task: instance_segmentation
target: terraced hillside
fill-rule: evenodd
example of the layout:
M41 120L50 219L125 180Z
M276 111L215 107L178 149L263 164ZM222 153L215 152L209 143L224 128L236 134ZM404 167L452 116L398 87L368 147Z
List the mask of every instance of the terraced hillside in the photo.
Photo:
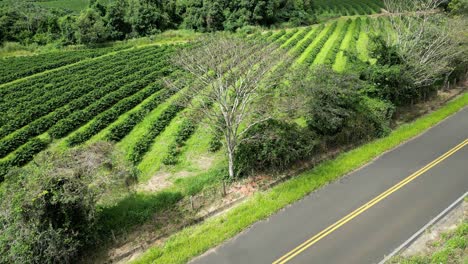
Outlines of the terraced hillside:
M176 102L181 94L165 88L162 81L163 77L182 73L170 66L169 59L171 54L182 46L169 46L152 46L116 52L96 59L84 61L75 65L36 75L10 83L3 84L0 88L0 175L4 175L12 166L20 166L30 161L34 155L50 146L70 147L100 140L114 141L142 171L142 180L148 179L163 168L171 167L175 170L195 170L208 167L221 156L209 152L212 136L206 128L200 127L190 118L197 115L196 109L186 109ZM369 60L367 49L369 30L377 30L388 25L384 18L374 19L359 17L341 19L328 23L309 27L259 33L249 36L276 44L290 53L295 59L294 65L279 64L278 72L298 64L309 65L330 64L338 71L343 71L348 65L347 52L356 52L361 60ZM59 65L64 61L69 62L92 56L93 54L72 52L63 56L63 60L58 56L51 56L51 65ZM21 77L35 72L24 69L17 77ZM15 63L11 66L3 68L4 72L14 72ZM204 157L207 161L203 165L195 157ZM37 65L41 65L39 58Z
M118 48L110 48L88 49L72 51L66 51L54 52L30 56L23 56L0 58L0 85L9 82L38 73L48 70L61 67L70 64L86 59L98 57L111 52L117 51L121 49L125 49L125 47Z

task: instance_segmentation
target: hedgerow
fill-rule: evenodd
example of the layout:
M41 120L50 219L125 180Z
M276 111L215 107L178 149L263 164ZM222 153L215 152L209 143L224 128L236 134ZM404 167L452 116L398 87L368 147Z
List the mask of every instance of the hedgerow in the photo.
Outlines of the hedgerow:
M287 50L289 50L296 46L297 43L305 37L310 30L313 28L309 27L305 29L304 29L292 39L288 42L287 41L283 47L284 48Z
M108 76L117 72L120 70L128 70L128 60L132 58L128 56L121 56L111 60L102 60L90 65L85 68L74 69L66 72L69 76L69 78L62 78L62 76L53 76L50 78L43 80L34 80L34 85L27 90L22 85L19 90L25 92L23 96L17 93L13 93L5 96L5 100L0 105L0 109L5 111L8 110L11 112L21 107L31 107L31 105L42 104L49 99L54 98L56 94L62 94L61 91L65 89L70 90L70 83L75 87L84 84L93 84L97 86L103 85L109 82L109 80L103 80L103 76ZM151 56L144 54L145 56L134 61L135 64L138 64L157 57L158 54L163 53L163 50L156 50ZM58 78L60 81L56 82Z
M24 110L16 119L11 120L7 125L3 126L0 131L0 135L5 136L0 141L0 157L3 157L10 153L33 137L45 132L50 129L54 138L62 137L78 127L82 124L120 100L134 93L143 88L151 81L149 76L160 76L169 74L173 68L167 67L166 52L170 52L172 48L154 48L142 52L157 51L144 58L137 59L138 64L133 64L132 68L123 69L119 72L115 72L109 77L101 76L97 73L94 74L102 79L97 78L95 83L91 77L91 82L88 86L81 82L72 83L68 93L60 94L51 94L52 99L35 108L32 105L30 109L17 109L16 111ZM94 89L94 85L99 86L104 81L108 81L107 85L99 89ZM161 58L159 63L154 64L149 60ZM121 87L120 83L128 83ZM129 75L129 71L136 71ZM99 67L94 69L99 72ZM142 54L140 50L137 54Z
M111 128L106 136L105 135L106 140L119 142L121 140L139 123L145 118L147 114L153 110L162 103L168 98L176 92L170 89L157 94L141 107L142 108L128 115L128 116L125 120Z

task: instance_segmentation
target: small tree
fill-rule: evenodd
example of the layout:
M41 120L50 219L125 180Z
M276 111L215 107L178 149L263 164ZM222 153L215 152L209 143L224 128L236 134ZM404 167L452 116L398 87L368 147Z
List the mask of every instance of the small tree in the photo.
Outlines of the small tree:
M462 54L463 50L460 45L464 41L458 39L458 35L462 34L464 25L462 21L457 19L450 19L438 11L437 9L444 0L384 0L386 8L392 14L390 17L393 31L388 31L386 42L388 47L395 47L398 54L403 61L408 67L410 74L414 79L415 85L420 87L429 86L449 75L454 68L451 61Z
M280 60L287 59L286 55L276 46L258 42L247 41L243 39L215 35L202 39L191 48L184 49L174 60L175 64L189 72L191 77L195 78L196 82L187 84L193 78L186 78L186 84L178 87L187 87L186 95L189 103L201 109L204 117L214 130L220 131L223 135L229 166L229 178L235 178L235 152L242 135L255 125L271 118L272 111L271 102L275 74L270 74Z

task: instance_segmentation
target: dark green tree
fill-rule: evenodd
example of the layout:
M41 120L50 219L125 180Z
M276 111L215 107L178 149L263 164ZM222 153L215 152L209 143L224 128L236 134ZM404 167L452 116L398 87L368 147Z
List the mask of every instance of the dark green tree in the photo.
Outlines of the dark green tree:
M106 26L103 17L100 16L98 12L93 9L89 8L83 11L82 11L76 22L76 31L75 35L78 43L85 44L92 44L101 43L108 40L109 35L109 30Z

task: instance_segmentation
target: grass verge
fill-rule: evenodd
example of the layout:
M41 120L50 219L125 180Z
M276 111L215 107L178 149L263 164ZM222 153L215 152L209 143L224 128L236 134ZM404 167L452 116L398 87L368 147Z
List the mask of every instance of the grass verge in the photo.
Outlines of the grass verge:
M468 246L468 220L464 220L457 228L456 230L446 233L442 234L440 241L434 242L433 247L438 249L427 255L416 256L408 257L396 257L389 261L388 264L424 264L455 263L467 263L468 259L468 255L465 253Z
M156 246L150 249L133 263L185 263L192 258L201 254L211 248L234 236L254 223L268 217L284 207L302 198L315 190L364 165L383 153L416 136L468 105L468 93L466 93L434 112L418 119L411 123L400 126L388 136L377 140L340 155L333 160L325 161L311 170L304 173L265 192L255 194L244 203L234 208L223 215L210 219L199 225L189 227L173 235L161 246Z

